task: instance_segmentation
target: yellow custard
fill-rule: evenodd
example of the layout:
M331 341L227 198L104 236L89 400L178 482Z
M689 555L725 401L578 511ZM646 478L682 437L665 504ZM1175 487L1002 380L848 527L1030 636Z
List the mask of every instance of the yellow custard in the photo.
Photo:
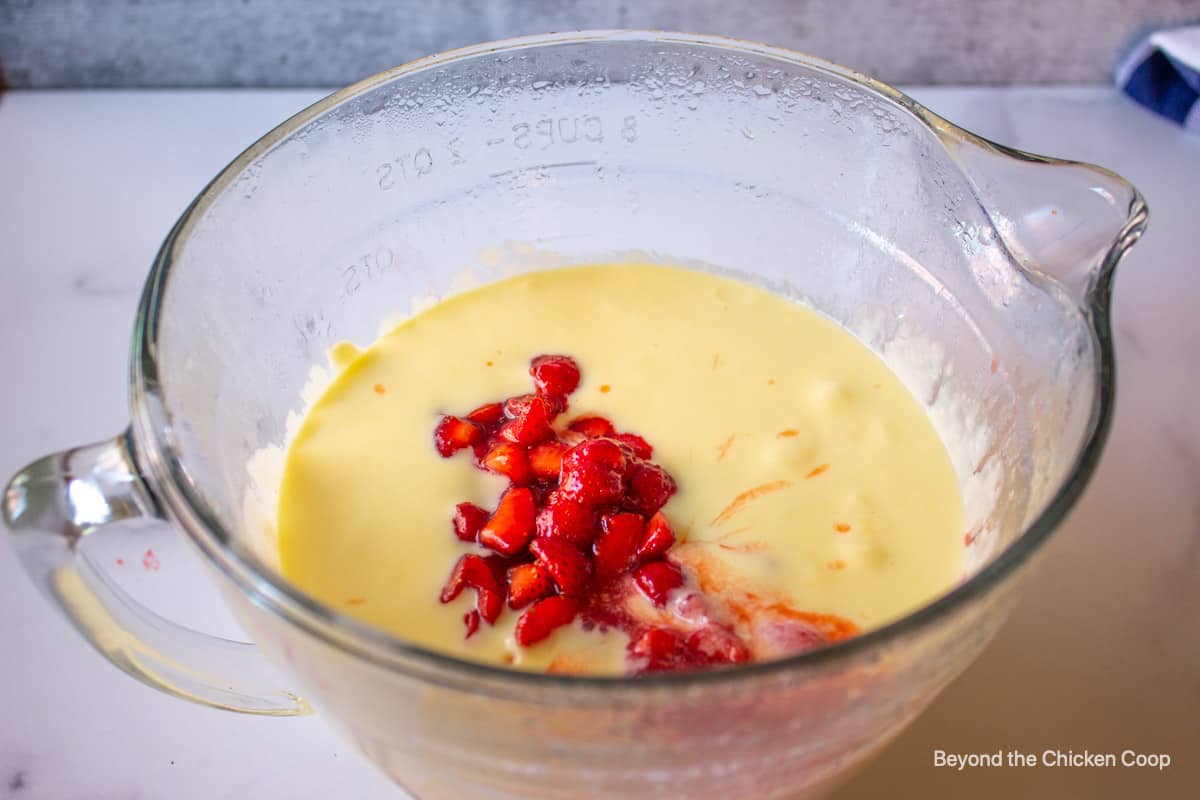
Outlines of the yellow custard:
M518 614L506 609L497 623L464 640L463 615L473 607L473 591L444 606L437 598L456 559L473 548L455 539L450 522L456 503L467 500L492 509L507 481L479 470L467 453L444 460L434 449L432 431L443 414L464 414L479 405L530 391L529 360L542 353L568 353L581 365L583 380L558 424L584 414L598 414L653 443L655 460L675 478L680 489L664 509L681 541L671 552L696 584L732 603L744 628L764 609L780 607L840 617L868 630L928 602L956 582L962 565L963 505L948 455L924 411L882 361L845 330L821 315L748 283L676 267L623 263L534 272L457 295L400 324L365 350L341 349L344 368L308 413L288 449L277 517L283 574L320 600L413 642L466 658L527 668L619 673L626 671L624 633L584 631L579 621L529 649L517 646L511 633Z

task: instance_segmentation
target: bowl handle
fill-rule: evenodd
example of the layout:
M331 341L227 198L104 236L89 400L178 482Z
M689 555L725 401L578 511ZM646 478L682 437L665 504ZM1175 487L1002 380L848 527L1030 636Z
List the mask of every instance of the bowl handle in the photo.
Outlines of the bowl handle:
M302 698L277 688L277 681L256 645L204 634L169 621L141 605L75 549L83 537L96 534L115 522L138 519L166 520L163 513L134 464L128 430L113 439L60 452L35 461L13 477L3 496L3 514L17 555L33 582L103 656L128 674L164 692L208 706L247 713L282 716L308 713L311 709Z

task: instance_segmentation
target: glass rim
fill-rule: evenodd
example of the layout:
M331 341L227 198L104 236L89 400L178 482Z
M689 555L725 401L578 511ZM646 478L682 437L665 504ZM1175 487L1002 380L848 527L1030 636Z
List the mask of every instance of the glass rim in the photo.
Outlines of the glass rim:
M482 679L520 689L553 688L579 690L646 691L740 682L845 661L923 629L993 589L1016 572L1059 526L1076 502L1095 470L1111 423L1115 383L1114 348L1109 320L1112 280L1117 262L1143 231L1148 211L1136 189L1104 168L1030 154L985 140L947 121L895 88L848 68L792 50L719 36L651 31L610 30L531 35L474 45L418 59L374 75L333 93L284 121L249 147L220 172L191 203L164 240L147 279L135 321L130 374L134 455L163 507L211 563L256 604L335 647L367 661L429 681L431 674L415 672L409 662L436 669L439 681ZM1068 473L1048 503L1017 538L966 579L929 602L888 623L836 643L783 658L726 668L635 676L568 675L533 672L458 658L414 643L349 616L303 592L231 535L188 479L184 461L165 436L170 424L159 388L156 334L169 274L193 224L246 167L300 128L336 107L379 86L437 66L502 52L568 44L632 42L680 44L767 57L823 72L864 87L910 112L940 137L948 136L1006 157L1056 166L1085 166L1127 185L1132 197L1126 223L1103 258L1083 308L1093 341L1097 380L1085 439Z

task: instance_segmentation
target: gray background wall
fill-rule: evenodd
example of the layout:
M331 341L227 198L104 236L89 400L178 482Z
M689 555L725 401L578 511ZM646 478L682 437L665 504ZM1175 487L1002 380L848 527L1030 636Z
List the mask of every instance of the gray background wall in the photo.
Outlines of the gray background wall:
M831 59L894 83L920 84L1029 83L1098 83L1108 81L1117 54L1142 28L1200 20L1200 0L739 0L548 0L541 2L514 0L355 0L319 2L263 0L0 0L0 87L239 86L338 86L419 56L467 44L521 34L587 28L647 28L723 34L790 47Z

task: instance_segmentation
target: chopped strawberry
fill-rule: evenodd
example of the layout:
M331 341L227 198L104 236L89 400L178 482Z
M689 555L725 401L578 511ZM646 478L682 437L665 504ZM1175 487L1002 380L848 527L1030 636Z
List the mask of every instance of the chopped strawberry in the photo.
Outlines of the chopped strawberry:
M663 658L673 654L681 642L678 632L668 628L648 628L639 638L630 641L629 650L635 654L653 658Z
M538 538L531 543L530 550L537 559L538 563L550 574L559 590L565 595L577 596L583 593L590 579L591 566L588 560L576 547L561 539L552 539Z
M516 444L501 441L494 445L482 459L482 464L487 470L505 476L515 485L522 486L530 482L532 475L527 455L525 449Z
M646 524L645 535L636 550L636 557L639 562L645 562L664 554L674 545L676 538L670 524L662 512L658 510Z
M680 632L667 628L649 628L636 639L631 640L626 650L634 657L645 661L644 670L649 672L667 670L678 666L685 654L685 644Z
M589 506L596 506L617 501L622 496L624 489L622 477L617 473L602 468L589 466L581 469L563 473L559 489L563 494Z
M483 437L483 432L476 424L448 414L440 421L435 430L434 435L435 446L442 457L450 457L456 452L477 442Z
M580 382L580 371L577 363L571 357L560 355L542 355L532 359L530 371L539 394L554 397L564 398L575 390Z
M614 435L615 429L611 422L601 416L584 416L575 419L568 424L568 429L582 434L589 438L608 437Z
M608 580L625 572L632 562L634 554L644 537L645 522L639 515L628 513L618 513L604 516L601 521L601 534L597 537L594 546L596 576L600 581Z
M489 565L481 555L467 554L460 558L453 569L450 577L441 594L440 599L442 603L449 603L458 597L467 586L480 591L499 591L500 587L495 575Z
M479 589L477 593L476 609L481 617L490 625L495 623L503 609L505 594L503 590L498 587L494 589Z
M559 479L562 457L567 448L559 441L549 441L536 445L528 451L528 462L534 477L540 480L548 481Z
M499 433L500 437L516 444L528 447L554 437L554 431L550 424L557 412L545 399L535 396L526 396L530 398L527 403L518 404L515 415L509 414L509 405L513 399L505 403L506 413L512 418L502 426Z
M514 633L518 644L526 647L531 646L545 639L556 629L572 622L579 611L579 606L573 599L559 594L539 600L522 614L517 622Z
M682 572L675 564L664 560L659 560L647 563L637 569L634 574L635 583L644 596L657 606L661 607L665 605L668 594L673 590L683 585L684 579Z
M581 548L589 546L592 542L595 535L596 513L592 507L558 491L553 491L547 496L544 507L539 511L536 520L536 535L540 538L565 540Z
M627 648L629 654L644 663L640 671L647 672L695 668L711 665L744 663L750 656L749 649L733 631L725 626L712 624L690 633L669 628L650 628L631 641Z
M506 586L508 569L513 565L514 560L493 552L491 555L484 556L484 560L491 570L495 578L497 585L502 588Z
M499 424L504 418L504 406L500 403L489 403L478 408L467 415L467 419L480 425L489 426Z
M533 359L530 368L536 391L480 406L463 418L444 416L435 429L435 446L444 457L471 447L479 467L507 478L509 486L492 513L466 501L457 505L453 519L454 534L464 542L477 542L494 552L486 556L471 554L460 557L440 597L450 603L468 587L476 589L475 608L462 617L468 639L485 623L496 624L506 604L517 612L516 639L523 646L534 645L583 611L585 628L620 628L632 637L628 652L642 671L694 668L716 663L737 663L749 657L749 650L731 629L713 622L704 597L698 592L676 594L670 615L684 628L647 628L625 606L629 581L654 604L664 607L669 595L686 582L681 568L665 559L677 538L661 510L677 488L668 472L650 461L654 448L638 434L618 434L610 421L594 414L578 417L559 433L553 426L581 379L579 365L567 355L544 355Z
M672 477L656 464L639 462L632 467L628 476L629 490L624 500L624 507L648 517L661 509L675 492L677 487Z
M504 593L491 567L482 556L467 554L459 559L440 597L442 603L449 603L458 597L467 586L474 588L477 593L476 604L478 615L490 623L494 623L498 617L504 601Z
M509 419L516 419L526 414L538 396L531 393L527 394L517 395L506 399L502 405L504 416Z
M453 519L453 528L458 539L468 542L476 542L479 530L489 518L489 513L484 509L470 502L457 503Z
M614 440L629 447L635 457L642 459L648 459L652 457L653 453L653 447L642 437L636 434L628 433L610 434Z
M748 647L734 632L725 626L712 624L701 628L690 635L686 642L687 648L703 658L707 663L725 663L734 664L743 663L749 660L750 654Z
M627 460L619 445L610 438L597 438L584 441L572 447L563 455L563 470L570 470L586 467L601 467L615 472L619 474L624 473L627 466Z
M503 404L504 414L507 419L517 419L527 414L530 408L536 401L545 406L551 419L555 418L566 409L566 398L546 396L534 394L523 394L508 398Z
M554 586L551 577L545 568L535 563L519 564L508 571L508 606L514 610L522 608L533 602L554 593Z
M513 556L520 552L529 542L533 535L536 509L532 492L526 488L511 488L502 496L495 512L479 532L479 543L505 556Z
M586 505L599 505L616 501L624 494L624 474L626 466L626 458L618 445L610 439L601 438L585 440L564 453L561 471L560 492Z

